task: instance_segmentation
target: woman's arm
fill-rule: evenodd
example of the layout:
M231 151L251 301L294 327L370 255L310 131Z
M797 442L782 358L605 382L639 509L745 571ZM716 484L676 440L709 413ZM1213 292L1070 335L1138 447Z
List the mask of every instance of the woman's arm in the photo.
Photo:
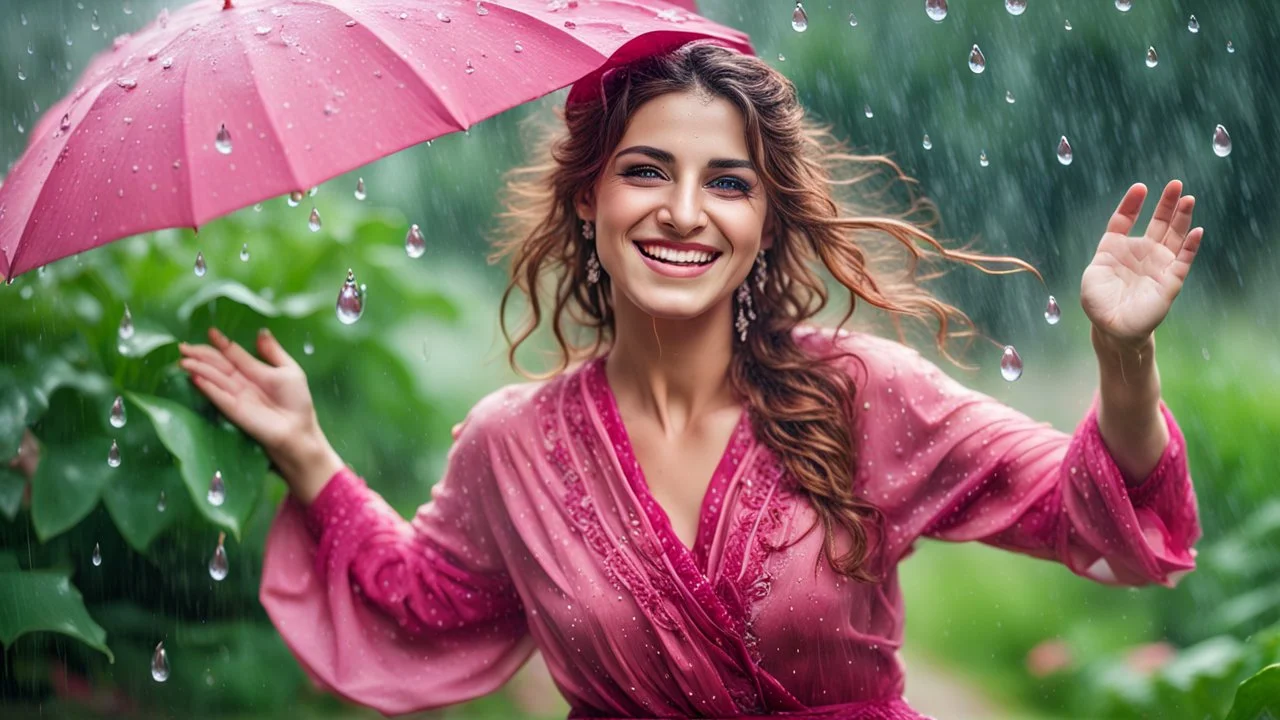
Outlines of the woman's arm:
M1154 335L1134 348L1117 345L1093 327L1091 334L1099 365L1099 392L1098 425L1103 439L1112 457L1130 485L1137 483L1154 469L1170 439L1170 433L1159 408L1161 394L1159 374L1156 362Z

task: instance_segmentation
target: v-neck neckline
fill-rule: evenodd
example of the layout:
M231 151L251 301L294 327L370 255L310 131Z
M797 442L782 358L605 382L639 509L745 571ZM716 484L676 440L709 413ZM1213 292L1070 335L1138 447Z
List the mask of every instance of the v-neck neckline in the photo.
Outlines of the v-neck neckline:
M588 374L588 385L618 460L626 478L669 557L675 559L676 554L684 554L692 558L696 567L705 577L708 570L710 551L724 507L727 489L751 444L752 434L749 411L745 405L711 476L700 505L694 545L690 548L677 536L666 511L653 496L635 453L634 446L622 419L616 396L608 381L605 365L606 355L595 360Z

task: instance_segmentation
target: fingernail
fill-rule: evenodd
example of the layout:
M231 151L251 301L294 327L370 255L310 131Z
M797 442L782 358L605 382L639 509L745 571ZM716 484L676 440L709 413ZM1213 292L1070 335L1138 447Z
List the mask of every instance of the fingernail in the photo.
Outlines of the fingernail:
M260 328L259 333L259 337L267 338L271 337L271 333L270 333L269 329L265 328Z

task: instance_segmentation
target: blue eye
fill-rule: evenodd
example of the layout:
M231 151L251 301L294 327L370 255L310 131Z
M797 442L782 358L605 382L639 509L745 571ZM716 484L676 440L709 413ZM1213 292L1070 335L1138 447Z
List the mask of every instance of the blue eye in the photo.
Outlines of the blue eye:
M725 182L733 184L729 186L718 186L724 189L730 189L745 194L749 193L751 186L744 181L738 178L729 176L716 179L713 184Z
M621 173L625 176L630 177L661 177L661 175L657 169L651 166L638 166ZM644 173L653 173L653 175L647 175Z

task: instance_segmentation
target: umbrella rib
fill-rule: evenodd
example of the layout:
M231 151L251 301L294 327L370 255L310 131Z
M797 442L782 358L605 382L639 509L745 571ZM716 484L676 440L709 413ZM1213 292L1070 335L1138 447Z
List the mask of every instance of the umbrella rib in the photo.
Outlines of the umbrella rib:
M289 175L293 179L294 187L290 188L289 192L302 190L304 184L291 160L286 144L286 139L280 132L276 120L259 84L255 80L251 84L262 108L270 129L280 146L284 163ZM254 53L244 46L241 36L237 36L237 43L246 49L245 56L255 79L259 68L254 63Z

